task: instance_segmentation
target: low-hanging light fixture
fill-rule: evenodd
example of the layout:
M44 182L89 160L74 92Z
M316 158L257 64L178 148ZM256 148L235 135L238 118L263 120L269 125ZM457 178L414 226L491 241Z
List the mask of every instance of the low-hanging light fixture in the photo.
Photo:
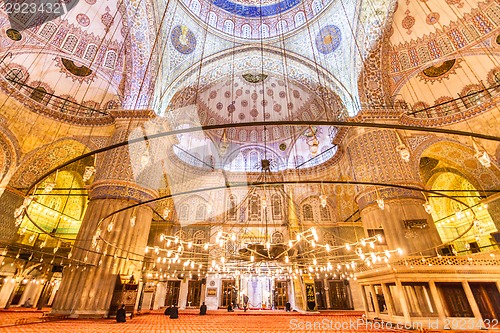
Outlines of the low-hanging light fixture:
M408 162L410 161L410 156L411 156L409 148L405 145L402 139L397 131L396 130L396 135L399 143L396 149L400 155L403 161Z
M489 168L491 165L491 160L487 152L483 150L482 151L471 136L472 143L476 153L475 153L474 157L478 159L481 164L485 167Z
M324 208L326 207L327 203L327 198L328 198L324 191L324 188L322 183L321 185L321 195L319 197L321 206Z
M304 135L309 138L306 141L309 147L310 152L312 156L316 156L319 150L319 141L316 134L317 131L311 126L309 126L309 131Z
M227 155L226 154L229 148L229 141L227 137L226 129L223 130L223 131L219 145L219 152L221 156Z

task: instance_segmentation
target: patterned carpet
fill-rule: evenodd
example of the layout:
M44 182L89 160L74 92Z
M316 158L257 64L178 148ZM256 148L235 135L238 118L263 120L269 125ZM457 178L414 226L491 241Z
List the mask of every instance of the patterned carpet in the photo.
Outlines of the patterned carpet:
M365 323L359 312L333 312L309 314L287 313L283 311L253 311L228 313L222 310L209 312L207 316L199 316L195 310L185 310L180 312L179 319L171 319L158 312L137 316L132 319L128 319L126 323L117 323L112 319L88 320L73 320L69 319L53 321L43 321L42 312L0 312L0 332L25 333L152 333L179 333L204 332L209 333L230 332L253 333L262 332L273 333L296 332L302 333L321 332L341 332L345 333L364 332L411 332L400 329L391 328L379 323ZM25 323L19 321L22 315L30 320Z

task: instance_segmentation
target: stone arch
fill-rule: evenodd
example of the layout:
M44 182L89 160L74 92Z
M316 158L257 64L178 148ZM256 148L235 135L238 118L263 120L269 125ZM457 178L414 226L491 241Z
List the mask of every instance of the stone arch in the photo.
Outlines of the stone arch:
M7 129L0 125L1 132L0 130L0 186L1 184L3 189L6 182L7 184L11 176L15 170L18 163L19 158L20 154L19 146L17 141L13 134Z
M10 184L14 187L19 188L23 188L31 186L37 179L50 170L67 161L77 157L89 151L89 147L74 139L62 139L52 143L35 149L26 155L20 163L20 166L13 176Z
M417 149L417 161L419 161L424 157L432 158L439 161L446 167L457 170L470 182L479 190L484 189L497 189L500 184L500 171L493 161L490 168L483 167L474 156L475 152L473 148L458 142L434 137L422 143Z

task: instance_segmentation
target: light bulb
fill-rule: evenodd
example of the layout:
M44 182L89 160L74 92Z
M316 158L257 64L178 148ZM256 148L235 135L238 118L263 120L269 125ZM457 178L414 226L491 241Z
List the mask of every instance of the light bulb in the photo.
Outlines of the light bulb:
M403 144L401 144L396 148L399 153L401 157L405 162L409 162L410 160L410 152L407 146Z
M136 215L132 216L131 215L130 222L131 227L134 227L136 222L136 216L134 216Z
M321 206L324 208L326 207L327 203L327 196L323 194L319 196Z
M54 182L48 182L45 184L44 193L49 193L53 190L56 185L56 183Z
M326 251L329 252L330 252L330 246L331 245L327 244L325 246Z
M382 210L384 210L385 206L385 203L383 199L382 198L378 198L377 200L376 198L376 201L378 205L378 207Z
M489 156L486 152L482 152L478 151L474 156L476 157L483 166L489 168L491 165L491 160Z
M112 221L108 224L107 228L108 232L111 232L113 230L114 226L114 222Z
M424 209L426 213L431 214L432 212L432 207L427 200L423 205Z

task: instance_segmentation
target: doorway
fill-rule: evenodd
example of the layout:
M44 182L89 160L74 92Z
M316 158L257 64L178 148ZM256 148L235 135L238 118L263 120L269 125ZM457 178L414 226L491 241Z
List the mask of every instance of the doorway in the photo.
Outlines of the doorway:
M188 283L188 289L187 304L185 305L192 307L199 307L200 305L201 285L201 281L197 280L190 280Z
M173 304L174 304L178 305L181 281L167 281L167 285L165 301L165 306L169 306Z
M221 306L223 307L227 307L231 304L232 305L236 303L236 296L237 296L235 284L235 280L222 280L222 301Z
M500 295L497 287L494 282L478 282L476 283L469 283L471 289L483 319L492 320L500 320Z
M288 300L288 285L286 281L276 281L275 284L275 305L277 309L284 309Z
M445 307L446 317L474 317L473 313L464 290L461 283L436 283Z
M315 280L315 286L316 298L317 306L318 310L325 310L327 307L325 290L324 289L324 284L322 280Z
M337 280L329 280L329 288L330 308L338 310L345 310L350 309L349 302L349 296L347 287L343 281Z

